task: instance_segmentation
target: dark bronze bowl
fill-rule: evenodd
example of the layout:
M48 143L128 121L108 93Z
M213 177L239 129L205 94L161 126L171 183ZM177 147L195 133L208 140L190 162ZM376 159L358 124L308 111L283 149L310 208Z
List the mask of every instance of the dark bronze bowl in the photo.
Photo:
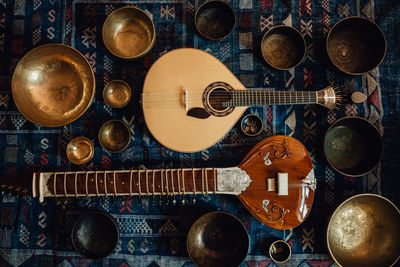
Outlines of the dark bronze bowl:
M208 39L213 40L221 40L227 37L233 30L235 26L236 22L236 17L234 12L231 6L221 1L209 1L204 3L196 10L195 17L195 24L196 28L200 35Z
M119 120L109 120L102 125L100 129L98 134L99 142L102 147L109 152L113 153L117 153L122 151L127 148L130 142L131 134L130 136L130 131L127 125L123 121Z
M212 212L204 215L197 220L192 226L189 231L187 239L187 247L188 253L192 260L197 266L218 267L226 266L228 267L240 265L246 257L249 249L249 237L246 229L239 219L229 213L223 212Z
M351 17L341 20L335 24L328 34L326 41L326 47L329 58L335 67L348 74L357 75L368 72L380 65L384 58L386 51L386 40L384 34L377 24L365 18L359 17Z
M334 122L329 128L325 134L323 148L326 159L332 168L344 175L353 177L365 175L373 169L380 160L382 149L382 138L380 133L377 128L366 119L359 117L345 117Z
M263 124L262 120L258 115L254 114L246 114L241 121L241 128L243 132L244 133L249 136L256 136L261 133L261 132L263 128Z
M112 253L116 246L119 238L119 232L118 227L114 219L109 215L103 212L91 212L80 217L75 223L73 227L71 236L73 247L78 253L87 258L94 259L106 258L110 253Z
M391 266L395 264L400 257L400 237L399 233L400 217L400 211L391 201L381 196L373 194L361 194L352 197L344 201L334 212L329 222L326 235L328 248L331 255L335 262L342 266L360 267Z
M281 25L272 28L264 34L261 44L261 50L263 57L268 64L273 67L280 70L287 70L293 68L297 66L304 60L306 53L306 44L304 39L300 32L296 29L292 27Z

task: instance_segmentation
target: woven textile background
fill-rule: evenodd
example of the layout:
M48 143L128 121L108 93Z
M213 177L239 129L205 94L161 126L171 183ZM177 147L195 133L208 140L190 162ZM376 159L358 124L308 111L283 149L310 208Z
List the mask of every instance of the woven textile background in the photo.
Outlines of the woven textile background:
M281 134L292 136L304 143L312 157L318 184L313 208L306 222L294 229L282 231L272 229L255 220L234 196L197 196L196 204L174 205L167 199L153 203L151 198L86 198L64 201L50 199L40 204L37 199L5 195L0 198L0 266L193 266L186 252L186 234L192 223L205 212L217 210L228 211L239 217L249 232L251 244L248 256L241 266L276 266L266 255L267 243L274 238L285 239L292 245L292 254L287 266L328 266L335 265L327 251L324 239L327 220L336 206L347 197L362 192L381 193L400 205L400 186L397 180L400 161L400 143L396 136L400 126L400 97L399 93L400 75L400 3L396 0L260 0L225 0L236 10L237 26L228 38L218 42L205 40L196 33L193 21L195 9L204 1L192 0L130 1L108 0L32 0L0 0L0 175L10 176L24 168L34 172L40 171L91 170L188 167L234 167L257 142L270 135ZM249 89L263 87L285 90L319 90L331 83L344 85L349 90L361 91L369 97L364 104L346 106L343 112L330 111L314 105L249 108L248 112L259 114L265 124L262 134L256 137L246 137L237 125L217 144L206 150L193 154L173 152L160 145L146 129L139 100L145 75L154 61L166 52L179 47L195 47L211 53L224 63ZM29 50L42 44L60 42L76 48L87 58L95 71L97 92L93 103L82 117L70 125L54 128L40 127L29 122L17 111L11 95L11 77L16 64ZM382 161L372 173L360 178L343 177L327 166L322 154L321 140L329 124L346 115L357 115L365 117L375 124L384 135L384 152ZM325 53L325 37L330 28L341 19L355 14L375 20L385 33L388 44L387 54L381 66L370 73L359 76L348 76L333 69L328 63ZM127 4L134 5L150 14L156 26L156 44L149 54L136 61L119 60L106 50L101 37L102 23L112 11ZM86 210L93 208L106 211L116 219L120 232L120 240L113 254L105 259L94 262L83 258L73 251L69 235L74 221ZM283 24L292 26L300 30L306 41L308 53L304 62L292 71L278 71L266 65L260 55L260 41L264 33L273 26ZM103 122L112 118L123 119L129 126L133 136L130 145L123 153L111 154L101 148L97 139L98 130ZM129 83L133 89L133 96L129 105L122 109L111 109L103 103L102 92L105 84L114 79L121 79ZM95 143L95 155L92 161L82 166L73 165L67 160L65 152L66 144L75 136L86 136Z

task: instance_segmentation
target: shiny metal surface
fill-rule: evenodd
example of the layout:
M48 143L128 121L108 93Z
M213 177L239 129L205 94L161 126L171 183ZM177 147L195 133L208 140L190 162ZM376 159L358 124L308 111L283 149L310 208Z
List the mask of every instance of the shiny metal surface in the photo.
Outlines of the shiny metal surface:
M114 11L108 16L103 25L102 32L103 41L107 49L115 56L126 59L137 59L147 54L152 48L155 42L155 38L156 36L154 24L151 18L144 11L132 6L125 6Z
M61 44L46 44L33 49L24 56L18 64L13 74L12 81L12 92L15 104L24 117L30 121L37 124L48 127L54 127L66 125L78 119L87 109L90 105L95 95L95 81L94 74L90 65L83 55L78 51L71 47Z
M66 153L69 160L73 163L79 165L84 164L91 160L94 154L94 147L92 143L88 138L81 136L72 139L68 144L66 149Z
M361 17L348 17L337 22L331 29L328 34L326 41L326 47L329 58L335 67L348 74L355 75L359 75L370 71L381 64L386 54L386 39L383 32L378 25L368 19Z
M129 144L131 135L130 136L130 131L127 125L123 122L119 120L109 120L102 125L99 131L99 135L98 136L100 145L106 150L112 153L122 152Z
M278 263L283 263L287 261L291 256L291 248L289 244L286 241L282 240L275 240L271 245L268 252L269 252L269 255L272 260Z
M254 114L246 114L241 121L241 128L243 132L244 133L249 136L255 136L261 133L261 132L263 128L263 123L261 119L258 115Z
M113 108L121 108L125 106L129 103L131 96L131 87L125 82L121 80L113 80L106 85L103 91L103 98L106 103L107 104Z
M190 229L187 238L187 247L188 253L194 263L198 266L203 266L212 267L216 266L220 267L225 266L237 266L241 264L247 255L249 248L249 237L246 229L239 219L229 213L223 212L212 212L204 215L195 222Z
M400 217L400 211L392 202L382 196L371 194L361 194L352 197L343 202L334 212L329 222L327 230L327 243L329 251L335 262L342 266L361 267L374 266L392 266L400 257L400 237L399 233Z
M306 44L304 39L300 32L296 29L292 27L286 26L276 26L267 31L264 35L261 42L261 51L263 56L265 60L270 66L280 70L287 70L295 67L301 63L304 59L306 54Z

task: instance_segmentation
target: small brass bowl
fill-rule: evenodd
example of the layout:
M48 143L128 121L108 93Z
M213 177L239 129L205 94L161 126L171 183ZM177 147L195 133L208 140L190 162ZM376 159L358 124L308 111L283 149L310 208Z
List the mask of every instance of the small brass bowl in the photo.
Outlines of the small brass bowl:
M372 171L380 160L382 149L382 138L378 129L366 119L354 116L355 117L346 117L338 120L330 126L325 135L323 143L323 150L326 158L331 167L343 175L355 177L364 175Z
M386 40L384 34L377 24L365 18L359 17L348 17L336 23L329 32L326 41L326 47L329 58L335 67L347 74L358 75L369 72L381 64L386 54Z
M236 18L235 13L231 6L225 2L219 1L209 1L204 3L196 10L195 17L195 25L197 30L200 35L207 39L212 40L221 40L227 37L234 29L236 22Z
M106 85L103 91L103 98L107 105L108 104L110 107L115 108L121 108L125 106L129 103L131 96L131 87L125 82L121 80L114 80L106 84Z
M80 52L73 48L62 44L46 44L33 49L24 56L18 64L13 74L12 81L12 93L14 101L18 109L27 120L39 125L49 127L56 127L66 125L78 119L88 108L92 102L95 94L95 79L93 71L90 65L86 59Z
M118 226L114 219L111 216L104 212L97 211L93 211L83 215L74 223L71 235L72 244L75 250L84 257L92 259L100 259L106 257L113 252L118 242L119 236L119 231Z
M204 215L194 222L190 229L187 238L187 247L188 253L194 263L198 266L216 267L229 266L238 266L243 262L247 255L249 248L249 237L246 229L239 219L229 213L223 212L212 212Z
M283 263L290 259L291 253L291 248L289 244L285 241L283 240L278 240L274 242L273 242L270 247L269 250L269 255L272 260L277 263Z
M244 116L242 120L241 121L241 128L243 132L244 133L249 136L255 136L261 133L261 132L263 128L263 123L261 119L258 115L254 114L249 114L245 116Z
M68 144L66 149L66 153L69 160L73 163L77 165L79 165L84 164L88 162L93 158L94 152L94 147L92 143L88 138L81 136L72 139Z
M330 219L327 229L326 238L328 249L335 262L341 266L361 267L374 266L392 266L400 259L400 237L399 233L400 217L400 210L389 200L381 196L373 194L361 194L349 198L337 207Z
M108 16L103 25L102 32L103 41L107 49L114 55L120 58L127 59L136 59L144 56L151 50L155 42L155 38L156 36L154 24L151 18L144 11L132 6L125 6L114 11Z
M128 127L125 123L120 120L109 120L102 125L99 131L99 135L98 136L100 145L107 151L113 153L117 153L122 151L129 145L131 136L130 131Z
M292 27L281 25L272 28L265 33L262 39L261 46L261 51L264 59L270 66L279 70L287 70L293 68L297 66L304 60L306 53L306 44L304 39L300 32L296 29Z

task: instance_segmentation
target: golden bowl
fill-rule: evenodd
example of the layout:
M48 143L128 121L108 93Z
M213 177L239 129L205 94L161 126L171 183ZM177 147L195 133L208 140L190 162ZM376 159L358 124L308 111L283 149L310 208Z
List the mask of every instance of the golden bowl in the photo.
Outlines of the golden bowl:
M144 11L132 6L125 6L114 11L108 16L103 25L102 32L103 41L107 49L114 55L120 58L127 59L137 59L147 54L152 48L155 42L155 37L156 37L154 24L151 18Z
M14 101L18 109L23 116L30 121L39 125L49 127L56 127L68 124L76 120L85 112L92 102L95 94L95 80L93 71L89 63L81 53L73 48L62 44L47 44L35 48L26 54L17 65L12 78L12 92Z
M121 108L125 106L129 103L131 96L131 87L125 82L121 80L113 80L106 85L103 91L103 98L107 105L108 104L110 107L115 108Z
M109 120L102 125L100 129L98 137L100 145L107 151L113 153L117 153L122 151L129 145L131 136L130 131L128 127L125 123L120 120Z
M373 194L361 194L349 198L342 203L334 212L329 222L327 230L327 245L332 258L341 266L349 266L356 267L361 266L365 267L370 266L392 266L400 257L400 237L399 233L400 217L400 211L391 201L381 196Z
M92 143L88 138L81 136L79 137L73 138L68 144L66 149L66 153L69 160L73 163L77 165L79 165L84 164L88 162L93 158L94 152L94 147Z

